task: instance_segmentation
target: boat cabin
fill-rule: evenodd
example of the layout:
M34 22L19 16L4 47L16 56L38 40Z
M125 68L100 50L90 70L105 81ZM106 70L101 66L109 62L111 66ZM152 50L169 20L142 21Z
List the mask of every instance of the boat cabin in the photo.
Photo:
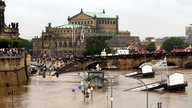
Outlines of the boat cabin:
M168 76L167 83L168 85L172 85L183 84L184 82L184 75L181 73L174 73L169 75Z
M184 80L184 74L183 73L175 72L177 73L173 73L169 75L168 74L167 82L167 86L165 86L165 90L175 90L173 91L178 90L185 90L185 87L188 86L187 81Z
M104 77L104 72L96 71L92 71L94 72L88 72L88 76L85 80L85 81L90 82L90 86L98 88L101 88L105 86L107 84L105 83L109 81Z
M152 70L152 66L148 65L144 65L142 68L142 73L143 77L154 77L154 73L156 73Z

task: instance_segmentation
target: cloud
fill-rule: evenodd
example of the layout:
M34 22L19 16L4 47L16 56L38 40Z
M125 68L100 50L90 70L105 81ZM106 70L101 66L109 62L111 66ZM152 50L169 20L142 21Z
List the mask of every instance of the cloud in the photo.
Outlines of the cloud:
M6 22L9 23L13 21L20 23L19 28L20 26L20 36L24 38L29 38L33 37L37 35L40 36L42 31L47 25L48 22L52 22L52 26L56 26L68 23L67 22L67 16L73 16L78 13L79 13L81 8L85 11L94 12L100 12L104 9L107 14L114 15L118 15L120 19L119 20L119 26L120 30L128 30L134 35L138 35L142 37L149 36L156 36L161 37L159 36L174 35L184 35L184 28L186 24L192 23L192 0L109 0L53 0L30 0L32 1L24 0L6 0L7 7L6 8Z

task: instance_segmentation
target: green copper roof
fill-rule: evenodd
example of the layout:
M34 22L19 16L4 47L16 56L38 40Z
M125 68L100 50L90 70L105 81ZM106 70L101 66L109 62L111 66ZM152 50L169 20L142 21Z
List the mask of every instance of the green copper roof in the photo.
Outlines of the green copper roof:
M84 12L84 14L85 14L92 17L101 18L116 18L116 16L111 16L106 14L102 12Z
M66 24L62 25L54 27L55 28L90 28L90 26L81 25L73 24Z

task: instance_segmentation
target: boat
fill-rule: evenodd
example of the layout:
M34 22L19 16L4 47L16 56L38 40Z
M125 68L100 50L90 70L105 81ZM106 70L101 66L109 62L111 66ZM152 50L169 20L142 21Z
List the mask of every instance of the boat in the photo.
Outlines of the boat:
M103 88L107 85L108 81L104 76L104 72L98 71L91 71L86 73L88 73L88 75L86 79L85 77L85 82L87 82L91 85L88 85L95 88Z
M153 91L159 89L163 89L164 91L173 92L181 91L185 91L185 89L188 85L187 81L184 80L184 74L179 72L174 72L176 73L169 74L166 79L167 80L163 80L154 82L148 84L135 87L124 90L125 91L144 91L148 90L149 91Z
M184 80L184 74L179 72L175 72L170 74L168 74L168 70L166 64L165 64L166 67L165 68L167 71L165 79L161 81L155 83L151 83L146 85L147 87L147 88L143 86L135 87L131 89L127 89L130 90L142 90L140 91L147 90L153 90L157 89L164 88L165 91L171 91L169 92L180 91L185 91L185 89L188 85L187 81ZM142 71L145 72L141 74L144 74L146 71L147 70L151 70L149 69L151 68L147 67L146 70L144 68ZM165 63L166 63L166 56L164 59ZM147 65L144 65L142 68L146 67Z
M148 84L135 87L124 90L125 91L152 91L158 89L164 88L165 85L164 80L159 81L153 82Z
M178 66L167 66L167 60L163 59L165 60L155 60L157 61L152 60L151 62L146 62L140 65L139 68L141 68L146 65L149 65L153 67L151 68L155 71L162 71L167 69L171 69L178 68Z
M136 76L143 74L140 72L132 72L124 75L127 77L131 77Z
M150 65L146 65L141 68L141 72L133 72L126 74L125 73L125 77L137 77L150 78L155 76L155 72L153 71L151 66Z
M142 67L142 77L146 78L153 77L155 76L155 72L152 70L152 66L148 65L146 65Z
M184 81L184 74L179 72L174 72L176 73L169 74L167 77L167 79L166 86L164 86L164 90L169 91L185 91L185 89L188 85L187 81Z

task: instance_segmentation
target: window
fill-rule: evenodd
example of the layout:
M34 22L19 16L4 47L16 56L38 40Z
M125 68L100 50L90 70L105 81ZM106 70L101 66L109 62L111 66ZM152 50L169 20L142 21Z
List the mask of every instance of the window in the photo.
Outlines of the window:
M55 42L55 47L57 47L57 42Z
M60 44L60 49L62 47L62 43L60 41L59 46Z
M69 45L71 48L72 46L72 42L70 40Z
M68 42L64 41L63 47L67 47L67 43Z

